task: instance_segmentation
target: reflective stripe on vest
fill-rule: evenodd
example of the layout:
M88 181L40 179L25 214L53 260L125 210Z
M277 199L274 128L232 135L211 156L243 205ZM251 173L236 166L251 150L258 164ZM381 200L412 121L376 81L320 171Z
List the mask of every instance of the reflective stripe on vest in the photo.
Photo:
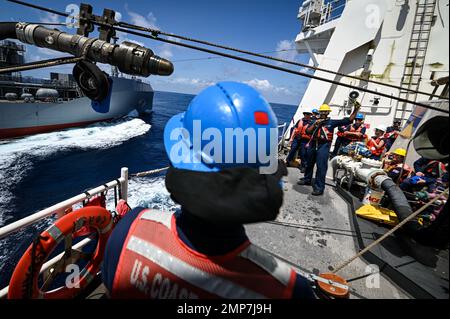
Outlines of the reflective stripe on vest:
M291 298L296 276L294 270L261 249L246 242L234 251L224 256L206 256L194 251L185 245L178 236L175 215L163 212L144 210L133 223L122 250L114 279L111 297L126 298L237 298Z
M159 265L176 276L199 288L207 291L215 295L225 298L252 299L262 299L266 297L253 291L249 290L230 281L200 270L160 249L152 244L144 240L134 236L132 236L126 248L132 251Z
M292 269L286 264L274 258L273 256L269 255L259 247L251 244L239 255L250 260L268 272L281 283L286 286L288 285L290 280L291 276Z
M327 130L329 129L324 126L322 126L318 131L318 132L317 136L319 140L328 141L328 142L332 142L333 138L333 131Z
M145 210L140 217L140 219L142 219L156 222L162 224L168 228L171 229L171 222L173 217L173 213L167 213L157 210Z

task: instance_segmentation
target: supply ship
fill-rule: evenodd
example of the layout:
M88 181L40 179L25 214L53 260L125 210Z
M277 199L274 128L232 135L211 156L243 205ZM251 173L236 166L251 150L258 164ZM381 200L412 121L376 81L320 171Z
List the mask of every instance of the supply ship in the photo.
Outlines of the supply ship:
M109 110L105 113L96 112L92 106L94 102L84 95L71 74L50 73L50 79L40 79L22 75L21 72L8 73L0 75L0 139L22 136L59 130L72 127L85 126L97 122L106 121L120 118L135 110L140 114L151 112L154 92L151 85L137 78L128 78L120 76L117 69L112 68L111 84L111 92L106 102ZM0 67L25 64L25 46L12 41L5 40L0 42Z

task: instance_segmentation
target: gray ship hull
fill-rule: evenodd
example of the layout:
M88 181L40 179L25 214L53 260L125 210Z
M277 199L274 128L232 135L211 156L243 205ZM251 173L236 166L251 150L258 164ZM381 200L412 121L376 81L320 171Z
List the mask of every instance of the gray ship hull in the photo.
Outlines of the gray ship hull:
M151 111L152 107L154 93L152 87L148 84L131 79L112 77L112 83L111 96L109 104L109 111L106 113L99 113L94 110L91 105L91 101L86 97L79 98L68 101L56 102L42 102L26 103L22 101L0 101L0 139L15 137L58 130L66 128L82 126L101 121L105 121L120 118L135 110L142 113Z

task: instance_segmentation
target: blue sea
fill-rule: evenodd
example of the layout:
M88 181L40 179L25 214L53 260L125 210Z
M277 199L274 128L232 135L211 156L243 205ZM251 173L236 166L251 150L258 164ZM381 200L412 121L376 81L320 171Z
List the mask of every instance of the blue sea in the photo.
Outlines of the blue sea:
M165 124L171 116L185 110L194 96L183 94L164 92L155 92L152 114L145 117L135 117L131 116L112 122L99 123L83 128L77 128L32 136L0 142L0 227L15 221L64 200L119 177L121 167L128 167L130 174L165 167L168 163L163 144L163 132ZM131 177L129 184L129 202L132 207L139 206L169 210L175 207L164 185L164 173L146 177ZM7 285L15 265L34 237L53 221L49 218L0 241L0 289ZM290 121L298 106L271 103L280 124ZM111 190L108 195L108 209L114 209L114 196Z

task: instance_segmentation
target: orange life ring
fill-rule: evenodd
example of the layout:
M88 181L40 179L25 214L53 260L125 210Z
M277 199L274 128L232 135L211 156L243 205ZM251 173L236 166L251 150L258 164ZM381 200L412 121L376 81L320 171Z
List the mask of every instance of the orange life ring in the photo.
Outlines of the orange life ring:
M64 299L73 298L81 292L92 280L98 272L103 256L106 244L113 227L113 219L110 212L104 208L96 206L92 206L82 208L74 212L68 214L57 220L53 225L43 232L39 236L34 243L30 245L18 263L14 271L9 284L8 297L10 299L37 298L52 299ZM43 264L57 246L68 236L79 237L75 234L79 229L86 226L97 231L98 235L98 240L96 248L91 258L81 272L79 280L70 288L66 286L50 291L41 291L38 285L38 277Z

